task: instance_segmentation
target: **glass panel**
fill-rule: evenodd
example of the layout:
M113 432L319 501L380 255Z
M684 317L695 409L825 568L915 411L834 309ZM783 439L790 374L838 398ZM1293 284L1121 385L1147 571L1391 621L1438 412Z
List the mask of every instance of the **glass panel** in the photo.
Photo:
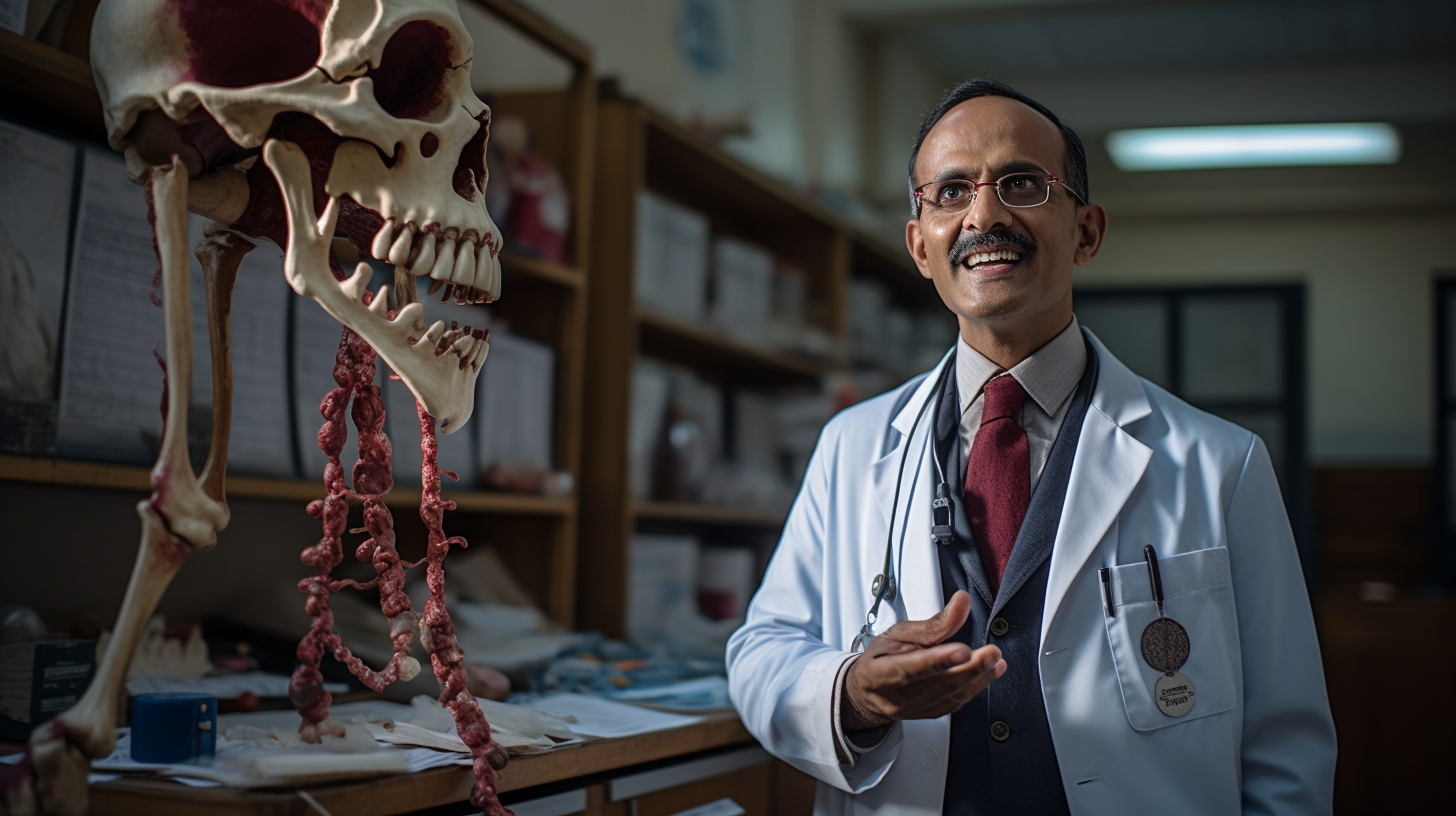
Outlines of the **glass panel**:
M1281 412L1272 410L1226 411L1213 411L1218 415L1247 429L1260 437L1268 449L1276 473L1279 477L1282 490L1287 485L1286 472L1286 448L1287 442L1284 419Z
M1272 294L1191 296L1183 302L1181 328L1184 395L1195 402L1201 399L1279 399L1283 394L1283 324L1279 296Z
M1076 314L1080 323L1091 330L1117 358L1138 374L1165 388L1171 388L1166 314L1168 305L1165 300L1142 297L1103 295L1091 296L1084 293L1076 298Z

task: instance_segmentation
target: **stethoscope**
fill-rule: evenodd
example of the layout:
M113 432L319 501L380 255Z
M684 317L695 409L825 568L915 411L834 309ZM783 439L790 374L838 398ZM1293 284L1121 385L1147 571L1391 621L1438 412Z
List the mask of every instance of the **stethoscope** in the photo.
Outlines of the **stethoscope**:
M893 598L896 590L892 567L895 520L904 470L915 432L928 407L934 405L929 433L930 452L937 471L938 481L932 506L933 522L931 529L931 540L938 545L948 545L953 539L950 515L949 487L937 448L936 439L940 406L949 374L955 369L956 356L953 348L940 373L931 395L921 406L907 436L899 467L889 523L882 571L873 578L870 589L874 599L867 612L864 624L852 643L852 652L862 652L875 636L873 626L877 622L880 603L887 598Z

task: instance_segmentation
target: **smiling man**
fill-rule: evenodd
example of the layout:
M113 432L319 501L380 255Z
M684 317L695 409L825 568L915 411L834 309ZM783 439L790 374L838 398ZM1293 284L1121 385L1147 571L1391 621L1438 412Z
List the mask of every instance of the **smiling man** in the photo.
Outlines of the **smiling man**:
M1329 813L1336 748L1314 629L1297 554L1267 451L1255 435L1186 404L1130 372L1074 319L1073 268L1093 262L1107 228L1107 213L1090 199L1082 143L1049 110L1000 83L977 79L957 87L926 117L910 159L912 217L905 228L908 252L958 321L960 339L936 370L835 416L823 432L766 577L728 651L730 690L747 726L770 751L820 780L815 813L954 814Z

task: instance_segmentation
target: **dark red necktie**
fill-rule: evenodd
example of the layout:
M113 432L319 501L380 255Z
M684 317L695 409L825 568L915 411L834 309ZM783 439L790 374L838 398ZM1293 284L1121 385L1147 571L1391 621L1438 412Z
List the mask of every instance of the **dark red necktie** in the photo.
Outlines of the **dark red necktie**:
M971 447L966 478L965 502L967 515L993 595L997 592L1029 503L1030 493L1030 458L1028 437L1015 416L1028 395L1021 384L1008 374L991 380L985 385L982 420Z

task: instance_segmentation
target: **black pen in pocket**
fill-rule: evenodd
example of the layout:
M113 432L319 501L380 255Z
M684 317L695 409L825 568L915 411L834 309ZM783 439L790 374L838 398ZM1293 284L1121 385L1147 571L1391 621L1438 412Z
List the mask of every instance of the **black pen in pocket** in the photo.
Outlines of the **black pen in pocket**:
M1115 617L1110 581L1111 579L1111 568L1104 566L1098 569L1102 592L1105 612L1108 617Z

